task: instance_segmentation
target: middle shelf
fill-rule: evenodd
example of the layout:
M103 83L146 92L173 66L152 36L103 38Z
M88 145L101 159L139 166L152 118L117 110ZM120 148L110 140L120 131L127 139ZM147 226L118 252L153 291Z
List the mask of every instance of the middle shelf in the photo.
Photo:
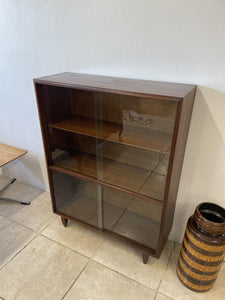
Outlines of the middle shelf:
M93 179L121 188L128 190L137 194L143 195L157 200L161 202L163 201L164 192L166 180L166 172L168 161L168 155L161 156L161 159L153 157L151 163L145 166L147 168L140 167L111 159L92 154L79 151L71 155L66 152L61 151L59 156L53 161L53 165L49 167L52 168L56 167L59 169L71 171L76 175L80 175L84 176L88 179Z
M137 126L106 121L101 121L94 119L86 117L78 117L77 117L50 124L49 123L49 127L71 132L102 139L126 145L140 148L155 151L162 153L168 153L171 144L172 134L168 132L160 130L157 130L142 126Z

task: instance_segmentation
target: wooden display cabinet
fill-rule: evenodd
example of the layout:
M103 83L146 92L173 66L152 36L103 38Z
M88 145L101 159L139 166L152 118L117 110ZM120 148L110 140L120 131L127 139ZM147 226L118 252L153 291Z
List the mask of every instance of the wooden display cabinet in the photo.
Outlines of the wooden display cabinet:
M108 236L122 240L141 249L143 253L143 260L146 264L149 255L159 258L171 228L185 148L191 116L196 87L192 85L117 78L69 73L62 73L35 79L34 81L45 152L53 210L57 214L61 216L63 225L67 226L68 219L81 223L93 229L100 231Z

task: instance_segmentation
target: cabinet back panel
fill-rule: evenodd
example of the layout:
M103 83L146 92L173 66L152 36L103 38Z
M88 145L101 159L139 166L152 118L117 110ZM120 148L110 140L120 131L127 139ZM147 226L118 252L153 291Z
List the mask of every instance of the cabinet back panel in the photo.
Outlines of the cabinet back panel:
M86 117L94 119L97 117L96 113L96 109L97 101L99 101L100 93L96 92L83 91L77 90L71 90L71 111L72 115L77 116Z
M42 93L45 112L47 122L50 123L58 122L64 120L68 118L70 114L70 90L65 88L52 86L44 85L42 85L41 88Z
M96 118L96 109L99 110L102 104L102 119L106 121L118 123L124 123L125 120L130 117L132 118L132 113L137 118L146 120L147 115L152 116L153 120L159 122L165 123L163 127L166 131L170 130L171 131L173 126L173 122L176 113L177 103L172 101L158 100L129 96L113 94L101 93L95 92L83 91L71 90L72 97L71 104L72 114L76 116L82 116L92 118ZM98 120L101 116L97 116ZM161 129L159 125L159 130Z
M138 147L132 147L121 144L108 141L104 141L102 144L102 148L101 153L102 157L118 161L127 164L146 169L152 170L159 162L162 158L164 154L157 152L136 148ZM97 155L96 150L96 139L90 137L79 135L74 135L74 144L77 150L95 155Z
M177 106L177 102L174 101L158 100L129 96L103 93L77 90L66 88L44 85L42 85L42 92L45 108L46 118L48 123L53 123L58 122L75 117L85 117L93 119L100 120L111 122L135 127L143 128L170 133L173 133L174 122Z

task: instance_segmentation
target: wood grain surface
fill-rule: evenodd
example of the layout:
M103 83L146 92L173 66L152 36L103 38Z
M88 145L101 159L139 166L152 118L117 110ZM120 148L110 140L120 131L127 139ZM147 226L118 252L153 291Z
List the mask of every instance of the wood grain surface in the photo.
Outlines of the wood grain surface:
M65 87L78 88L85 90L91 90L106 91L115 93L119 94L123 94L123 92L127 94L132 93L132 95L145 95L145 93L147 97L157 97L168 99L173 98L173 100L182 98L188 93L195 87L194 85L177 83L164 82L145 80L123 78L109 77L96 75L82 74L66 72L64 73L56 74L35 79L34 80L35 83Z
M78 117L66 120L49 125L50 127L59 129L71 132L111 141L127 145L145 149L150 150L157 151L163 153L167 153L169 147L170 147L172 136L170 133L161 131L153 130L146 128L129 125L124 125L112 122L103 121L102 126L95 120L90 118L82 117Z
M18 158L22 156L27 153L27 150L25 150L11 146L4 144L0 143L0 167L1 167Z

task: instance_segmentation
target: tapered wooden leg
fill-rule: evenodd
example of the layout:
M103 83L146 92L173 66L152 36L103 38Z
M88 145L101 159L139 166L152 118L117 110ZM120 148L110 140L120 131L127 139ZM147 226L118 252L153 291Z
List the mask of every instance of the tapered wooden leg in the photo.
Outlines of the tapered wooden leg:
M64 227L67 227L68 223L68 219L61 216L61 220L63 224Z
M147 264L149 258L149 254L145 252L143 252L142 255L142 259L144 264Z

